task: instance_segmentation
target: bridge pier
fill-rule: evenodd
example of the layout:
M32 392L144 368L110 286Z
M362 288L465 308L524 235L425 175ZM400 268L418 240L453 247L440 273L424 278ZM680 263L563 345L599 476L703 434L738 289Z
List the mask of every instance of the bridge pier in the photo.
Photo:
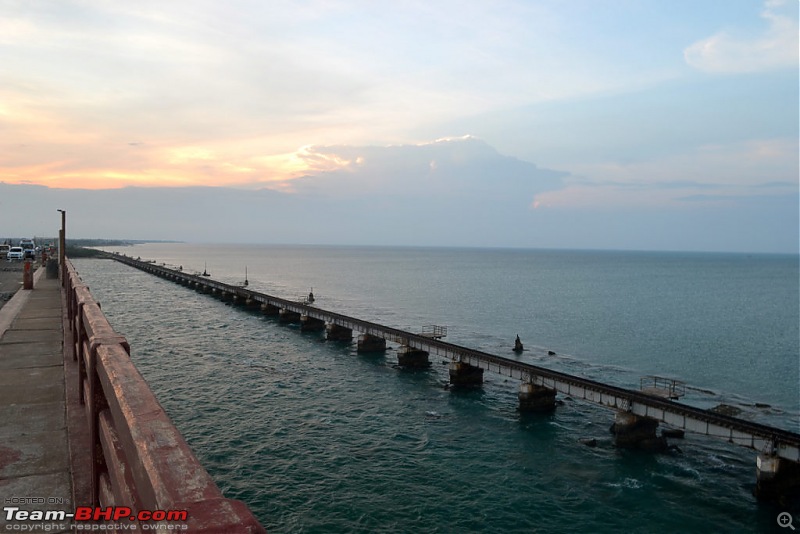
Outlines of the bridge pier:
M300 322L301 316L300 312L296 312L286 309L288 308L281 308L279 312L279 321L283 323L290 323L294 322L295 323Z
M412 368L420 368L429 367L430 363L428 358L429 354L428 352L421 349L414 348L407 345L403 345L398 350L398 363L400 366Z
M656 431L659 424L658 420L648 417L636 415L628 412L618 411L615 416L615 421L611 428L611 430L615 437L615 445L620 448L635 449L640 449L653 452L660 452L666 450L668 445L665 437L656 435Z
M532 412L536 413L549 412L554 410L556 405L556 390L528 382L520 384L518 396L519 402L519 411L528 413Z
M800 463L784 459L770 454L760 453L757 457L757 474L756 485L753 490L754 496L761 501L772 501L785 506L791 498L800 495Z
M484 369L458 361L451 361L449 367L449 381L452 386L471 387L477 387L482 386Z
M361 353L378 352L382 352L386 350L386 339L368 334L363 334L359 336L357 343L357 352Z
M321 331L325 329L325 323L323 320L306 315L302 315L300 318L300 328L301 332L316 332Z
M353 335L352 329L341 326L334 323L328 323L326 326L326 339L330 341L352 341ZM385 347L385 339L384 341L384 349Z
M266 315L275 316L279 315L280 308L271 304L266 303L262 303L260 307L261 312Z

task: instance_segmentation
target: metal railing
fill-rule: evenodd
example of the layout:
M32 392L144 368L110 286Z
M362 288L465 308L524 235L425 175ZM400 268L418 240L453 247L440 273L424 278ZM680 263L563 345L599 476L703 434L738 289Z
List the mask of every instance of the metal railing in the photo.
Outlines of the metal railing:
M65 332L65 351L69 351L78 368L77 383L67 383L68 393L75 387L87 419L90 442L91 467L90 492L92 506L131 508L133 517L141 510L185 510L187 530L195 532L261 533L266 532L243 502L225 498L175 427L130 359L130 346L124 337L115 332L69 260L65 260L62 270L68 328Z
M673 379L651 375L640 378L640 391L653 395L660 396L670 399L679 399L685 395L685 382Z
M447 326L431 325L425 325L422 329L422 336L427 337L434 339L439 339L447 336Z

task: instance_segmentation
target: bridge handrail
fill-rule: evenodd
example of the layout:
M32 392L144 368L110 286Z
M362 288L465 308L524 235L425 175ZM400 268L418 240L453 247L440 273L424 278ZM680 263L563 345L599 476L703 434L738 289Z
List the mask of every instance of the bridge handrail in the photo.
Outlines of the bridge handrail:
M116 506L130 507L135 513L141 510L186 510L186 526L194 532L266 533L244 503L231 499L226 499L185 442L130 359L128 341L114 331L70 261L66 260L62 273L65 292L68 326L71 332L72 346L64 345L78 364L78 384L67 384L68 388L77 387L88 419L91 447L91 506Z

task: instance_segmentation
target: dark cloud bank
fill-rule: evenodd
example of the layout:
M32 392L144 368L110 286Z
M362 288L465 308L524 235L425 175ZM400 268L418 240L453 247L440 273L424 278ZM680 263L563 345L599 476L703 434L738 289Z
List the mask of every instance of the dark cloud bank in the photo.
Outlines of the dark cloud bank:
M375 147L328 147L314 149L321 160L333 156L352 162L346 168L304 177L293 182L294 193L210 187L166 188L128 188L109 190L75 190L0 183L0 237L30 235L55 236L61 221L56 209L68 210L68 235L75 237L209 242L507 247L778 252L797 252L798 206L796 195L759 198L744 204L728 204L711 208L664 211L550 208L534 210L531 205L536 194L562 188L567 173L539 168L534 164L501 155L481 140L468 138L417 146Z

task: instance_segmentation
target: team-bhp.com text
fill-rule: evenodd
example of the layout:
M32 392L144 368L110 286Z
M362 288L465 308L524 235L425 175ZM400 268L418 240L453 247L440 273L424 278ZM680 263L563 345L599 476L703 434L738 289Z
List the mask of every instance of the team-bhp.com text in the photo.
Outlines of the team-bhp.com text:
M74 513L58 510L24 510L14 506L3 507L4 519L8 522L5 526L6 530L21 531L45 531L54 530L58 523L70 520L74 522L70 527L75 530L136 530L140 528L144 530L185 530L189 527L184 523L188 518L187 510L144 510L134 511L128 507L77 507ZM41 523L30 523L38 520ZM147 523L152 521L160 523Z

